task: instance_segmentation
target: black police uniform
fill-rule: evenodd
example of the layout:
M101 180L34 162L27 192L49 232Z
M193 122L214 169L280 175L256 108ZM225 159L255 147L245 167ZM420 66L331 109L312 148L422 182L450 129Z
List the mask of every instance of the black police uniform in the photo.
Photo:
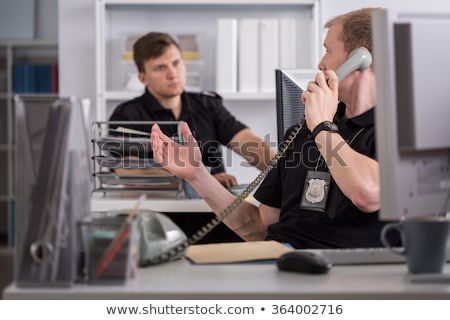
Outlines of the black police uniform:
M199 143L202 153L202 161L206 166L211 168L211 173L214 174L225 171L220 144L226 146L237 133L247 127L236 119L223 105L221 97L216 93L207 91L199 93L187 92L183 92L181 97L182 101L182 111L179 119L175 119L172 111L165 109L146 89L144 95L125 102L116 107L109 120L114 121L183 121L187 122L194 136ZM151 127L147 125L128 125L127 127L146 132L150 132ZM169 128L161 128L165 134L172 136L176 135L176 132L168 132Z
M294 248L332 248L381 247L380 236L381 228L386 223L378 221L378 213L367 213L360 210L344 195L332 178L325 211L321 212L307 209L301 207L301 200L304 189L304 182L308 171L328 171L326 164L319 152L315 143L309 136L310 132L305 125L284 156L278 163L277 167L271 171L255 194L255 198L263 204L281 209L279 222L269 226L267 239L271 239L291 244ZM339 129L339 133L355 151L374 159L376 155L375 145L374 108L359 116L350 119L344 118L345 105L341 103L334 120ZM339 157L339 151L335 149L335 156Z

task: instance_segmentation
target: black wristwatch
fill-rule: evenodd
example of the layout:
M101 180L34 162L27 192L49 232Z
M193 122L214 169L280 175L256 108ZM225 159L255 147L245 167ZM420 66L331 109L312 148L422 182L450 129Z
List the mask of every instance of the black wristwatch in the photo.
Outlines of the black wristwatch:
M319 133L324 130L327 131L334 132L338 132L338 128L336 124L332 122L328 121L324 121L320 123L312 130L311 136L310 134L312 140L314 140L318 133Z

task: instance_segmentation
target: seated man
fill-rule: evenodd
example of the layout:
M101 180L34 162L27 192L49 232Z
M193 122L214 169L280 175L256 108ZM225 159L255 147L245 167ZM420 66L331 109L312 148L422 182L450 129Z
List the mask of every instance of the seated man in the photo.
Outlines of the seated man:
M120 104L114 111L109 120L114 121L184 121L189 124L202 152L202 162L209 168L212 175L225 187L230 187L237 184L236 178L226 173L221 152L220 145L224 145L241 155L251 164L262 170L269 162L275 153L262 139L258 137L245 125L234 117L223 105L222 97L213 92L205 92L197 93L184 91L186 80L186 70L179 46L171 36L165 33L150 32L137 40L133 47L133 57L139 73L139 79L145 86L145 93L141 96ZM132 125L133 129L149 133L151 126L139 125ZM175 132L169 132L163 129L167 135L173 136ZM134 173L143 173L142 169ZM124 172L117 168L116 172Z
M374 110L376 103L375 77L373 67L352 72L339 82L335 70L346 60L353 49L363 46L372 52L371 14L374 8L365 8L332 18L325 26L328 30L324 43L326 52L318 66L320 71L302 94L305 110L306 123L294 139L292 144L263 181L254 196L260 202L259 207L245 201L224 219L224 223L244 239L249 241L269 239L291 244L295 248L381 247L380 233L384 223L378 220L380 201L379 165L375 158ZM201 161L201 151L197 146L188 126L184 123L183 132L188 142L185 146L174 143L155 125L152 129L151 140L155 160L174 174L189 181L216 214L220 214L236 197L228 192L215 180L211 178Z

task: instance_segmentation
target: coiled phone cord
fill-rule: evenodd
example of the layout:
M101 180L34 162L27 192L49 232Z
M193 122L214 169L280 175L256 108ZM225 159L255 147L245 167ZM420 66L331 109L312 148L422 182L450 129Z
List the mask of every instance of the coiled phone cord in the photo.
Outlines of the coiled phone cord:
M256 178L245 188L243 192L236 197L234 201L227 206L220 214L216 216L208 223L196 232L188 239L179 245L168 250L148 263L151 264L158 264L169 261L176 257L179 257L189 245L193 245L202 239L208 234L239 206L247 197L264 179L276 164L281 157L283 157L286 151L302 129L304 124L304 118L295 127L286 139L282 144L279 151L271 160L264 170L260 172Z

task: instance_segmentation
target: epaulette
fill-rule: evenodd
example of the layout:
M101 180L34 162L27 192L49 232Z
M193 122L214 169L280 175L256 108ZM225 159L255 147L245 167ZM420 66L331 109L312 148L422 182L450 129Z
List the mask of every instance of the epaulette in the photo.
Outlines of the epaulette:
M215 98L219 98L221 99L222 97L220 95L213 91L203 91L202 90L201 95L212 97Z

